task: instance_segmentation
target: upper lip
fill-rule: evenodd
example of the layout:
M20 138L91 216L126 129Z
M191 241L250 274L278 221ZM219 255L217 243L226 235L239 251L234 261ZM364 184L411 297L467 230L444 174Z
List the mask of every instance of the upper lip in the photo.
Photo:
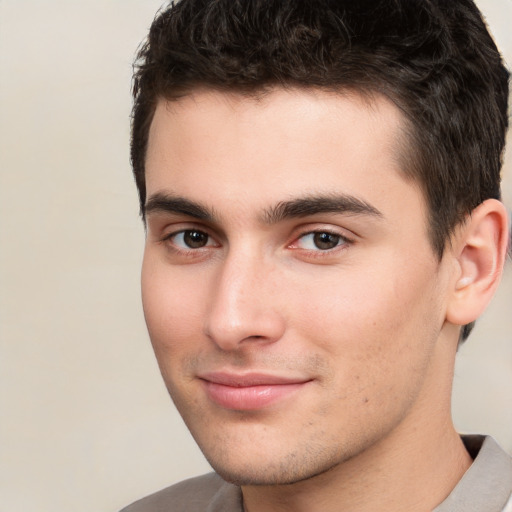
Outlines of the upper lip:
M233 387L246 387L266 385L275 385L298 384L310 381L312 379L306 378L288 377L262 373L251 373L239 374L227 372L209 372L199 375L200 379L213 383Z

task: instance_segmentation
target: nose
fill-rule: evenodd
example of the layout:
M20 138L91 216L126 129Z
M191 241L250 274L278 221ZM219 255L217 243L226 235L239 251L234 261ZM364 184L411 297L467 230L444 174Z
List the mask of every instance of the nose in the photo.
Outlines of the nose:
M241 254L237 255L233 254L227 256L217 270L216 278L213 283L213 288L205 325L205 334L222 349L227 351L238 349L250 343L266 344L278 341L282 336L285 330L285 321L281 310L276 302L277 284L275 280L276 270L269 265L265 265L262 257Z

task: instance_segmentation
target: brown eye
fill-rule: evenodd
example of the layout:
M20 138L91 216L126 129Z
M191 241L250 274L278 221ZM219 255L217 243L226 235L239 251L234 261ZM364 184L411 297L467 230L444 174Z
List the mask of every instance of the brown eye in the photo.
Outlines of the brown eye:
M197 230L185 230L174 234L171 238L172 242L178 247L182 249L197 249L212 245L208 234L204 232Z
M317 232L313 234L313 242L316 248L322 250L327 250L332 249L339 245L341 240L341 236L326 232Z
M208 242L208 235L202 232L198 231L185 231L183 235L183 240L186 245L190 248L200 248L206 246Z
M322 231L313 231L306 233L299 237L293 245L293 248L300 249L312 252L319 252L317 253L325 252L350 245L351 241L339 233L327 231Z

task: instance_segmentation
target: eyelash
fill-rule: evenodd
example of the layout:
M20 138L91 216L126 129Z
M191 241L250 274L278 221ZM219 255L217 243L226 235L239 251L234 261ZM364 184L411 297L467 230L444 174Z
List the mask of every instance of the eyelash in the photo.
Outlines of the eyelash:
M310 236L314 237L312 243L317 247L313 248L301 248L305 251L318 257L322 257L322 255L326 255L338 250L344 250L354 241L349 238L337 232L325 229L316 229L318 230L313 230L303 233L294 240L288 247L293 247L297 245L300 240ZM321 249L318 245L319 241L314 238L320 235L327 235L336 239L336 243L333 247ZM299 246L298 249L301 249Z
M207 232L201 229L188 228L175 231L164 236L160 241L165 244L171 249L175 252L179 254L190 255L198 255L203 252L202 249L206 249L212 247L219 246L208 243L215 239ZM206 245L197 248L192 247L186 248L177 246L173 239L179 235L185 236L187 233L191 234L193 233L202 235L206 237L207 241Z

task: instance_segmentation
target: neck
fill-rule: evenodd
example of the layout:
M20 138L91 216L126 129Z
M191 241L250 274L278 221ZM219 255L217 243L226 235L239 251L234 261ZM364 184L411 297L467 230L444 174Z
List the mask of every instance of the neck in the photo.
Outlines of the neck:
M443 368L432 368L431 372L436 378L431 379L414 407L398 426L386 436L351 459L342 462L324 473L290 485L262 486L247 486L242 488L246 512L331 512L342 510L353 512L368 512L378 510L382 512L430 512L448 496L470 465L472 461L451 421L450 402L452 373L449 369L452 364L449 357L442 357Z
M425 436L422 441L412 440L408 443L401 440L401 447L395 447L392 439L378 443L353 459L344 462L322 474L301 482L284 486L273 486L243 487L243 493L246 512L332 512L342 510L354 512L368 512L378 510L382 512L422 512L431 511L445 499L471 464L471 460L456 432L452 428L436 435Z

